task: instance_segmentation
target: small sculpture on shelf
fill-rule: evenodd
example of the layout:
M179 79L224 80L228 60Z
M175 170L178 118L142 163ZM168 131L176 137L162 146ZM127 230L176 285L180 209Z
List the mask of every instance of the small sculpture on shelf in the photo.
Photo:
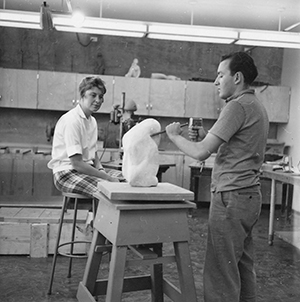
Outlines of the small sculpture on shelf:
M126 77L131 77L138 78L140 76L141 72L140 68L138 64L138 59L135 58L133 61L131 66L128 72L125 76Z

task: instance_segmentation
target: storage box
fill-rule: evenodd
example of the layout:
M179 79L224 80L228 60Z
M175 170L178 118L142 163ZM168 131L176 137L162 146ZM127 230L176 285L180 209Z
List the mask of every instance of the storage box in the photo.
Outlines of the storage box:
M2 207L0 210L0 255L6 255L10 254L19 255L29 255L32 257L46 257L54 252L61 210L59 209L31 208L18 208ZM91 231L87 224L88 214L88 210L78 210L75 236L75 240L91 240ZM71 241L71 235L74 210L68 210L65 214L60 243ZM86 253L89 248L89 244L74 244L74 252L79 253ZM61 248L61 251L68 252L71 247L68 245Z

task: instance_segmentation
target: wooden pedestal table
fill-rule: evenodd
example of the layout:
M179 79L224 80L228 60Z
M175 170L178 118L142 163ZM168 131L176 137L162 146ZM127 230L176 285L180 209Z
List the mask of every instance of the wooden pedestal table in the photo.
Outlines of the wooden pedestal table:
M78 301L82 302L95 301L95 296L106 295L106 302L116 302L121 301L122 292L127 292L151 289L152 301L157 302L164 301L164 294L174 301L181 302L196 302L196 294L188 242L189 238L189 231L187 217L188 210L196 207L194 203L187 201L193 199L193 192L168 183L159 183L157 187L132 187L127 183L100 182L99 187L102 193L99 201L97 213L94 222L94 231L92 243L83 279L80 283L77 294ZM176 262L178 271L180 289L165 279L163 275L163 264ZM103 252L111 249L108 279L102 280L97 280ZM151 274L131 277L125 277L125 267L133 265L150 266ZM173 243L174 249L174 255L164 256L162 250L163 243ZM139 259L125 259L129 248L139 255ZM112 245L106 245L108 241Z

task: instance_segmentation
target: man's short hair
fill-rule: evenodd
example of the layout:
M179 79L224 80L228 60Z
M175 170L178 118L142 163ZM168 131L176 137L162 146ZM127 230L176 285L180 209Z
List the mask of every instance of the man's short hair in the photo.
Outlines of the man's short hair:
M245 83L249 85L254 81L258 74L257 68L256 67L254 61L250 55L245 52L236 52L234 53L230 53L232 54L222 56L222 61L226 60L230 60L229 66L230 72L231 70L231 75L233 75L237 72L241 72L243 74Z
M81 97L83 97L84 96L86 91L94 87L96 87L100 89L102 91L103 95L106 93L106 89L104 81L99 77L97 76L90 76L83 78L79 85L79 92Z

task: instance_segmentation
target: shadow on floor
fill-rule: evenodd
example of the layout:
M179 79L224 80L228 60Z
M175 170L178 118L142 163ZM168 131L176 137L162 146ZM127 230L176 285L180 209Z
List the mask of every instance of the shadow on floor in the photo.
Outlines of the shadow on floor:
M76 296L78 284L82 280L86 259L74 259L72 279L66 278L67 272L68 259L59 256L53 287L53 292L51 296L46 295L49 279L52 257L44 259L36 259L25 256L0 256L0 302L24 301L42 302L77 301ZM294 302L299 301L300 293L300 252L297 248L275 236L273 247L268 245L268 217L269 213L268 209L263 209L260 219L255 229L254 234L256 253L256 264L258 296L257 302ZM206 243L206 230L208 214L208 208L201 208L192 211L189 221L189 225L191 233L190 249L194 272L198 301L202 302L202 278L204 255ZM151 298L148 291L123 294L123 302L150 302ZM177 277L175 268L168 264L165 268L165 276L176 283ZM137 274L142 270L141 266L136 268L130 268L127 273L133 275ZM277 218L275 228L283 228L285 223L279 223ZM166 245L165 249L167 253L173 247ZM98 301L105 301L103 296ZM279 211L276 216L280 216ZM166 298L166 302L171 301Z

